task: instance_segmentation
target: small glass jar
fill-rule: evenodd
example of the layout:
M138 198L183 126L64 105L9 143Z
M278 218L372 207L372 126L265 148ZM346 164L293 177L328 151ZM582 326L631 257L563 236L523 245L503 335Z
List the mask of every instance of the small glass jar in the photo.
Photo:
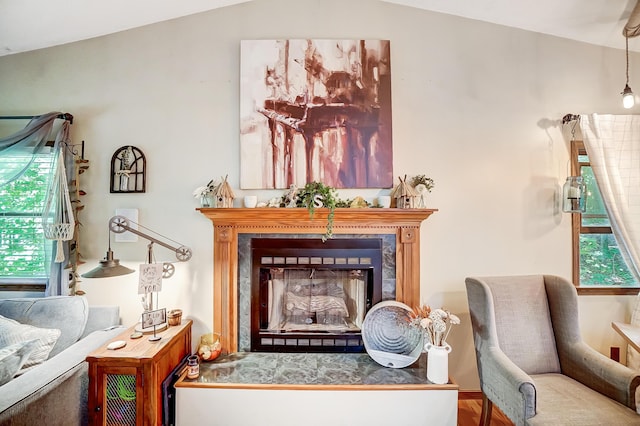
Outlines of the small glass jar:
M203 193L205 194L201 194L200 199L201 207L207 208L211 207L215 207L215 197L210 193Z
M197 379L199 376L199 357L196 355L192 355L187 358L187 378L192 379Z

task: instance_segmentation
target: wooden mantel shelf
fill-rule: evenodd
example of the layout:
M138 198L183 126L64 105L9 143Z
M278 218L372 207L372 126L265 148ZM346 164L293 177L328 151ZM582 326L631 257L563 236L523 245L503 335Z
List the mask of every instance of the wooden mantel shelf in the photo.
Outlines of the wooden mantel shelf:
M312 217L307 209L303 208L198 208L197 210L214 222L214 225L259 227L264 226L271 228L281 226L295 226L324 228L330 210L326 208L315 209ZM362 228L372 226L378 227L383 226L417 226L438 209L403 209L389 208L385 209L379 208L336 208L334 219L334 228L351 227Z
M212 221L214 229L213 305L214 309L213 330L222 336L224 352L236 352L238 347L238 242L238 234L266 233L279 234L325 234L329 209L324 208L316 209L312 218L306 208L198 208L197 210ZM396 234L396 299L410 306L414 306L420 303L420 225L437 209L355 208L335 208L333 234Z

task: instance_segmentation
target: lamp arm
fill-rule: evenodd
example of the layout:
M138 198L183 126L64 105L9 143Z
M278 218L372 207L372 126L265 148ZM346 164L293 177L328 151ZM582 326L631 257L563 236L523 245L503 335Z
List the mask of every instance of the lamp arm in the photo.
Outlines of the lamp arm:
M181 246L177 248L171 245L129 226L127 218L120 216L113 216L109 222L111 231L115 233L121 233L128 231L146 239L154 243L162 246L176 253L176 256L179 261L188 261L192 255L191 249L185 246Z

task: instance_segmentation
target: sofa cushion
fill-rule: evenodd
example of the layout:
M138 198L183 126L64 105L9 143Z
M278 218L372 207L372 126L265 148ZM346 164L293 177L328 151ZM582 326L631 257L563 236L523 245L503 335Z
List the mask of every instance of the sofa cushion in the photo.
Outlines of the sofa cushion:
M59 329L54 329L40 328L25 324L21 324L11 319L0 316L0 348L32 340L36 340L36 344L23 366L26 368L42 363L48 358L61 333Z
M34 339L13 344L0 349L0 386L1 386L10 381L22 367L27 360L29 356L36 346L37 340Z
M0 300L0 315L10 318L22 324L28 324L36 327L57 329L62 332L49 357L55 356L74 343L82 336L87 322L89 307L86 298L81 296L52 296L41 298L16 298Z

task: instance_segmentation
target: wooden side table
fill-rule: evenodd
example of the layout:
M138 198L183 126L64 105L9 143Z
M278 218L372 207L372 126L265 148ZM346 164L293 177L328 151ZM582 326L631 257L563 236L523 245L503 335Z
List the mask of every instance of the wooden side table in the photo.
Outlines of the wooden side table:
M612 322L612 327L624 338L625 342L632 346L635 350L640 352L640 327L637 327L630 324L618 322Z
M129 328L112 341L122 340L126 342L126 346L116 350L110 350L104 345L88 355L86 359L89 365L88 416L91 425L160 425L162 421L162 382L182 360L187 355L191 354L191 320L183 320L179 326L172 326L161 332L155 333L161 340L154 342L148 340L151 335L146 334L136 340L129 337L135 330L135 326Z

